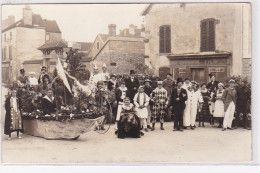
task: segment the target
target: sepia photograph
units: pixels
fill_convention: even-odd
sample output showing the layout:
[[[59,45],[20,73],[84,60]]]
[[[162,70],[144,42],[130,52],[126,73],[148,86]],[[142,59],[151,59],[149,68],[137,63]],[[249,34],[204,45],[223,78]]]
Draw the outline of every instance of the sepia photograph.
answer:
[[[161,163],[165,164],[180,163],[219,163],[248,164],[253,162],[252,121],[255,115],[251,114],[252,52],[252,19],[251,3],[243,2],[231,3],[225,2],[211,3],[174,2],[170,3],[145,3],[75,4],[71,3],[63,4],[2,4],[1,78],[1,159],[3,164],[145,164]]]

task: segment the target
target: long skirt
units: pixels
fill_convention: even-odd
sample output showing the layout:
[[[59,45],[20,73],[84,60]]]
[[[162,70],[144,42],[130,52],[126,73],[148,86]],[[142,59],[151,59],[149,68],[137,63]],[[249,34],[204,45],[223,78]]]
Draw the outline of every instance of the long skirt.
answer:
[[[209,121],[209,115],[210,113],[209,106],[208,102],[203,102],[202,105],[202,109],[200,113],[200,118],[204,120],[205,121]]]
[[[12,131],[18,130],[22,130],[22,119],[21,115],[19,111],[17,112],[13,110],[13,107],[11,110],[11,126],[10,126]]]

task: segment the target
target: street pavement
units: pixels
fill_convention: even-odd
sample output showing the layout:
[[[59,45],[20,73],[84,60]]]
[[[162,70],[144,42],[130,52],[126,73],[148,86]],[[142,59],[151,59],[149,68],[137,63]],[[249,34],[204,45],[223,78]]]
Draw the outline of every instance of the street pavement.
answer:
[[[181,163],[185,162],[208,163],[239,162],[248,163],[251,159],[251,131],[243,129],[223,131],[220,129],[208,125],[204,128],[201,127],[194,130],[186,130],[182,132],[171,131],[173,123],[165,123],[165,131],[159,130],[159,122],[155,131],[146,132],[142,138],[136,139],[133,138],[119,139],[114,134],[114,126],[106,134],[102,134],[92,131],[80,136],[79,140],[47,140],[43,138],[26,135],[23,135],[23,139],[17,139],[15,133],[12,140],[8,140],[6,135],[2,135],[2,162],[7,163],[38,163],[42,164],[63,163],[82,163],[86,164],[99,163],[145,163],[149,162],[156,163]]]

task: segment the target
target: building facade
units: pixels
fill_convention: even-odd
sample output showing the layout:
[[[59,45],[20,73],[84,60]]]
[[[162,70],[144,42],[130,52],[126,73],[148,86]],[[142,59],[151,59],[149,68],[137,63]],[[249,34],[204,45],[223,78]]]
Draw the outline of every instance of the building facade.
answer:
[[[134,70],[139,71],[136,68],[138,64],[144,64],[144,45],[143,38],[140,32],[136,34],[133,30],[133,35],[129,35],[129,33],[125,34],[123,30],[118,36],[116,33],[116,25],[109,25],[109,34],[98,34],[96,38],[91,47],[89,55],[92,59],[90,63],[92,67],[94,62],[98,67],[101,70],[103,63],[106,63],[108,70],[111,74],[129,74],[129,70]],[[137,29],[136,27],[133,28]]]
[[[30,68],[22,67],[25,61],[31,62],[29,61],[41,62],[38,60],[43,60],[43,56],[41,51],[38,48],[47,43],[61,38],[61,32],[56,22],[44,19],[38,14],[34,14],[29,6],[25,6],[23,10],[23,18],[15,22],[13,17],[7,18],[12,21],[5,20],[6,26],[2,30],[2,83],[8,83],[17,80],[21,68],[25,68],[26,76],[31,70]],[[41,69],[42,63],[39,63],[37,69]],[[37,70],[36,73],[38,75],[40,70]]]
[[[150,4],[142,11],[141,15],[145,17],[145,63],[153,68],[156,74],[165,79],[166,73],[172,73],[175,79],[179,76],[183,78],[188,77],[192,80],[204,82],[208,81],[208,74],[212,73],[216,75],[217,80],[221,81],[230,76],[237,75],[251,79],[251,25],[250,4],[246,3],[175,3],[171,4]]]

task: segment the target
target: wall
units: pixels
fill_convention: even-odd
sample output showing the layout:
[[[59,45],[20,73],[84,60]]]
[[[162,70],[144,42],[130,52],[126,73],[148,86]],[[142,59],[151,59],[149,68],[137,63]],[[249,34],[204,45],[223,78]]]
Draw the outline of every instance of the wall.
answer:
[[[94,58],[96,55],[100,50],[101,49],[97,49],[97,44],[99,41],[99,48],[102,48],[104,46],[105,42],[103,42],[103,41],[98,34],[90,50],[90,52],[88,56]]]
[[[104,62],[105,62],[107,66],[110,73],[113,74],[129,74],[130,70],[134,70],[135,68],[135,63],[144,63],[144,44],[140,38],[139,37],[139,41],[131,41],[116,39],[118,40],[112,40],[108,42],[93,62],[97,64],[101,72],[101,68]],[[116,63],[116,66],[111,66],[111,63]]]
[[[58,41],[62,39],[61,33],[56,33],[46,32],[46,36],[48,33],[50,37],[49,36],[49,40],[46,40],[46,44],[48,42]]]
[[[39,47],[45,43],[45,31],[44,29],[26,28],[19,27],[17,28],[16,45],[16,54],[15,61],[12,62],[13,74],[13,80],[16,80],[16,77],[19,76],[19,71],[22,66],[23,61],[30,60],[42,59],[42,52],[37,48]]]
[[[243,7],[247,7],[249,4],[233,3],[191,3],[180,6],[182,5],[175,3],[177,4],[157,4],[153,5],[150,11],[145,17],[145,30],[148,36],[146,36],[149,40],[146,47],[145,54],[149,56],[147,63],[151,62],[152,66],[156,68],[158,74],[158,68],[164,66],[169,66],[169,61],[163,54],[159,54],[159,27],[162,25],[171,25],[171,43],[172,47],[171,50],[172,54],[186,54],[190,53],[195,54],[200,53],[200,21],[211,17],[219,21],[216,25],[215,38],[216,51],[224,51],[231,52],[233,56],[232,58],[233,65],[231,69],[231,75],[241,75],[242,71],[242,57],[243,57],[241,45],[242,45],[242,11],[248,11],[248,9]]]

